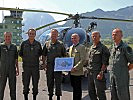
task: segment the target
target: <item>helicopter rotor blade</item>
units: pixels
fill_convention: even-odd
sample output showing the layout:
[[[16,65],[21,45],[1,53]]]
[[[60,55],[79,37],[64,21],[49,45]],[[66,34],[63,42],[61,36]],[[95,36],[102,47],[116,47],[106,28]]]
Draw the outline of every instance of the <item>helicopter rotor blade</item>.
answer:
[[[0,7],[0,10],[11,10],[20,11],[33,12],[39,12],[48,13],[59,14],[69,16],[69,17],[73,15],[71,14],[64,13],[51,11],[38,10],[26,9],[13,8]]]
[[[61,22],[69,20],[71,20],[67,18],[62,20],[57,21],[44,25],[37,28],[35,29],[38,30],[39,30],[48,26]]]
[[[92,17],[88,17],[82,16],[79,18],[86,19],[91,19],[104,20],[117,21],[129,22],[133,22],[133,20],[131,19],[121,19],[109,18],[104,18]]]

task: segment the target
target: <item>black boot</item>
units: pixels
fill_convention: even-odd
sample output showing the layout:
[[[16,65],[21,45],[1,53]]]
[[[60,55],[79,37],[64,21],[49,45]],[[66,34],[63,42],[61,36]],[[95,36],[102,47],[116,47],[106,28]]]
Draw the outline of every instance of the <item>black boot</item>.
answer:
[[[33,100],[36,100],[36,95],[33,95]]]
[[[49,96],[49,100],[52,100],[52,96]]]
[[[24,94],[24,99],[27,100],[28,100],[28,94]]]
[[[60,96],[57,96],[57,100],[60,100]]]

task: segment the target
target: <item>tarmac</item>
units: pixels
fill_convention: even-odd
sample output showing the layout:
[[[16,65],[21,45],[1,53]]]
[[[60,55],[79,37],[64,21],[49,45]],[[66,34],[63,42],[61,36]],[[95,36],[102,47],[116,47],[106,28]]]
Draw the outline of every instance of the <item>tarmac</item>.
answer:
[[[46,80],[46,76],[44,75],[46,75],[44,70],[40,70],[40,74],[39,89],[39,94],[38,92],[37,100],[48,100],[48,94]],[[67,76],[65,81],[62,85],[62,95],[61,100],[72,100],[72,88],[70,84],[69,77],[68,78]],[[17,100],[24,100],[23,95],[23,91],[22,76],[22,70],[21,63],[19,64],[20,70],[20,74],[17,78],[17,92],[16,90],[17,94],[16,92],[17,96]],[[90,100],[88,93],[87,78],[85,77],[83,77],[82,84],[82,100]],[[129,100],[133,100],[133,68],[130,72],[130,95],[131,99]],[[4,100],[10,100],[10,91],[8,86],[8,82],[7,82],[5,91]],[[107,100],[111,100],[111,98],[109,86],[109,77],[110,76],[106,75],[108,77],[107,79],[107,83],[108,89],[106,91]],[[31,80],[30,87],[29,100],[33,100],[32,97],[32,82]],[[56,100],[56,96],[54,94],[53,99],[54,100]]]

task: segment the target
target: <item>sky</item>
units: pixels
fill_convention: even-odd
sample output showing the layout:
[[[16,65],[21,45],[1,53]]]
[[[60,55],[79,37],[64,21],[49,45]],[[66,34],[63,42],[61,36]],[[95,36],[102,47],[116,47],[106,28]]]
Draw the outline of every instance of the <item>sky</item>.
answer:
[[[0,7],[14,7],[12,8],[19,7],[21,9],[40,9],[44,10],[53,11],[61,12],[70,14],[83,13],[93,11],[100,8],[101,9],[105,11],[108,11],[117,10],[121,8],[123,8],[129,6],[133,6],[133,0],[0,0]],[[54,20],[60,20],[66,18],[66,16],[58,15],[54,15],[52,16],[56,19]],[[2,11],[0,11],[0,23],[2,19]],[[8,15],[9,13],[8,11],[4,11],[4,15]]]

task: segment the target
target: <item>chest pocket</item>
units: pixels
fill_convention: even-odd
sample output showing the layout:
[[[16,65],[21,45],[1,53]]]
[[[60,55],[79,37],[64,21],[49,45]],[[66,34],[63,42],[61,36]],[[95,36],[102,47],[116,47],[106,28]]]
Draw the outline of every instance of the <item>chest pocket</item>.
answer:
[[[102,58],[101,53],[102,55],[102,49],[92,49],[90,57],[92,62],[97,62],[95,63],[100,62],[101,62]]]
[[[57,44],[56,47],[56,51],[58,54],[58,56],[62,56],[62,46],[59,44]]]
[[[7,46],[1,46],[1,53],[0,57],[1,55],[1,60],[4,60],[7,55],[8,57],[7,53],[8,55],[8,51],[6,47]]]
[[[30,46],[27,44],[25,44],[23,48],[23,52],[24,56],[29,55],[30,51]]]
[[[39,56],[40,46],[38,45],[34,45],[33,48],[35,52],[35,55],[38,56]]]
[[[100,55],[102,53],[99,51],[94,52],[95,55]]]
[[[101,51],[99,50],[95,52],[94,53],[94,59],[96,60],[97,59],[101,59]]]
[[[6,47],[1,47],[1,55],[3,52],[5,55],[8,51]]]
[[[15,58],[15,53],[17,52],[15,48],[11,48],[9,51],[10,56],[14,58]]]

